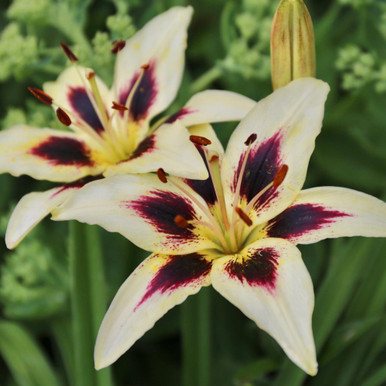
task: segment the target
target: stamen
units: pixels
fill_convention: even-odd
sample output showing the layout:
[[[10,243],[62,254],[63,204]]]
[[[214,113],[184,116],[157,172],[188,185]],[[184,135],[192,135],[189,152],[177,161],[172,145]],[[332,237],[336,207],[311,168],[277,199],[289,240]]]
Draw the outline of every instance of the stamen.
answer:
[[[116,54],[122,50],[125,47],[126,43],[126,42],[120,39],[120,40],[117,41],[113,43],[114,45],[112,49],[111,48],[111,53]]]
[[[176,225],[182,228],[187,228],[189,227],[189,223],[183,216],[179,215],[177,215],[176,217],[175,215],[174,221]]]
[[[65,111],[60,108],[59,107],[56,111],[57,118],[58,118],[61,123],[67,126],[70,126],[72,122],[70,117],[69,116]]]
[[[275,175],[273,181],[273,187],[276,188],[282,183],[286,176],[288,171],[288,165],[284,164],[283,164]]]
[[[236,212],[239,216],[244,222],[247,226],[251,226],[253,222],[252,221],[248,215],[239,207],[236,207],[235,210]]]
[[[150,64],[148,63],[143,65],[142,64],[141,69],[146,70],[148,70],[150,66]]]
[[[164,183],[167,183],[167,179],[165,171],[161,168],[160,167],[157,171],[157,175],[160,181]]]
[[[53,100],[54,99],[42,90],[36,88],[30,87],[28,87],[28,90],[39,100],[44,103],[48,105],[52,105]]]
[[[65,54],[72,63],[73,63],[79,60],[78,59],[77,57],[72,51],[65,43],[61,42],[60,41],[60,45],[63,50]]]
[[[111,108],[118,111],[125,111],[129,109],[125,106],[117,102],[113,101],[112,104]]]
[[[246,146],[249,146],[255,142],[257,138],[257,134],[256,133],[252,133],[247,139],[244,143]]]
[[[194,143],[195,144],[205,146],[210,145],[212,142],[208,139],[206,137],[194,135],[190,135],[190,141]]]

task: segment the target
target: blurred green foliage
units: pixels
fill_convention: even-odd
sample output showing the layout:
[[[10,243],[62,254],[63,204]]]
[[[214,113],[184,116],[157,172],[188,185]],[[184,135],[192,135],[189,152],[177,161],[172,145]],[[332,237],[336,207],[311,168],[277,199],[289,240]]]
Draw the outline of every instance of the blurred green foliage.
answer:
[[[68,43],[79,57],[82,64],[93,68],[107,83],[112,81],[114,58],[110,51],[112,40],[128,38],[150,18],[174,5],[193,5],[195,12],[189,34],[185,77],[175,105],[182,106],[193,92],[208,87],[233,90],[258,100],[271,92],[269,61],[270,22],[278,1],[258,0],[227,1],[219,0],[154,0],[143,2],[136,0],[99,1],[95,0],[6,0],[0,2],[0,111],[1,129],[20,123],[51,127],[57,125],[53,111],[37,103],[26,90],[27,86],[41,87],[43,82],[55,79],[68,63],[59,47],[60,40]],[[208,338],[211,385],[295,385],[380,386],[386,383],[385,359],[386,355],[386,278],[385,241],[359,239],[335,240],[301,247],[305,261],[313,278],[316,294],[316,304],[313,322],[320,366],[318,375],[311,379],[290,363],[276,343],[236,309],[210,288],[203,292],[211,325]],[[386,198],[386,127],[385,122],[386,86],[386,2],[382,0],[307,0],[307,4],[314,21],[317,50],[317,76],[330,84],[331,92],[327,103],[323,129],[310,165],[306,186],[335,185],[358,189],[379,197]],[[4,243],[0,244],[1,273],[0,282],[0,385],[73,385],[73,350],[70,337],[69,279],[67,253],[68,224],[45,221],[13,252],[6,251]],[[182,355],[189,355],[190,346],[181,348],[180,315],[182,307],[176,307],[163,318],[113,366],[114,385],[180,385],[182,378]],[[145,255],[120,236],[99,231],[108,286],[107,292],[110,300],[119,286]],[[12,206],[24,193],[47,189],[51,184],[24,177],[17,179],[4,174],[0,179],[0,226],[2,235]],[[226,142],[235,124],[222,124],[215,127],[222,141]],[[189,298],[185,304],[194,306],[194,298]]]

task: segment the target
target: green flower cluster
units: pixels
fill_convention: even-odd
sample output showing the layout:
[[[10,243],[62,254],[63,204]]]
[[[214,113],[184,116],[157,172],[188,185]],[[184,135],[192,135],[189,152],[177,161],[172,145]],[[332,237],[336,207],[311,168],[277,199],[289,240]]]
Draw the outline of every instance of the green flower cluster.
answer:
[[[4,308],[4,313],[8,318],[23,319],[41,319],[49,317],[62,312],[66,309],[68,294],[68,279],[65,273],[66,271],[62,265],[54,259],[52,252],[49,249],[36,239],[29,239],[20,245],[14,252],[8,253],[1,268],[0,285],[0,300]]]
[[[224,26],[223,30],[228,31],[228,38],[225,42],[228,52],[227,56],[222,64],[226,70],[240,74],[246,78],[267,79],[270,75],[270,30],[273,16],[277,3],[266,0],[243,0],[241,6],[237,9],[233,9],[231,3],[224,9],[223,22]]]
[[[357,46],[355,45],[347,45],[339,51],[338,57],[336,63],[336,68],[342,72],[343,81],[342,82],[342,87],[347,90],[353,90],[358,89],[368,84],[373,83],[376,91],[380,93],[386,92],[386,62],[381,62],[375,53],[366,52]]]

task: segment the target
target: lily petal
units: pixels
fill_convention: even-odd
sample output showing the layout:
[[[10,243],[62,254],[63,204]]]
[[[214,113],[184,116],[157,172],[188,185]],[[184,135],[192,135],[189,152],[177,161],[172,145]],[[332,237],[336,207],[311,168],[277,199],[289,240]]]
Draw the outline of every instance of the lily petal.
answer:
[[[95,366],[97,370],[109,365],[115,361],[127,350],[167,312],[176,305],[181,303],[190,295],[197,293],[202,286],[210,285],[209,275],[211,264],[203,255],[195,253],[186,255],[174,255],[170,256],[153,254],[138,267],[121,286],[104,318],[98,334],[95,350]]]
[[[314,303],[314,296],[311,278],[302,260],[300,252],[294,245],[285,240],[279,239],[265,239],[252,244],[236,256],[226,256],[214,261],[211,273],[212,284],[215,289],[276,340],[291,360],[310,375],[315,375],[317,371],[316,355],[312,332],[311,320]]]
[[[9,220],[5,238],[6,246],[10,249],[15,248],[34,227],[55,208],[59,206],[72,195],[74,191],[81,188],[86,182],[85,181],[56,187],[44,192],[33,192],[26,195],[18,202]]]
[[[184,65],[184,58],[187,36],[187,30],[192,14],[192,7],[175,7],[157,16],[150,21],[130,39],[126,41],[125,47],[118,54],[115,70],[114,84],[113,88],[116,101],[125,105],[131,90],[143,71],[142,78],[134,94],[129,107],[130,115],[134,121],[148,120],[165,109],[175,97],[181,81]],[[144,65],[150,65],[145,71],[140,68]]]
[[[272,187],[258,199],[254,206],[258,223],[268,220],[284,210],[295,198],[304,183],[309,160],[314,148],[314,142],[321,129],[324,109],[324,104],[329,88],[326,83],[312,78],[302,78],[294,81],[257,103],[257,104],[235,130],[229,142],[226,153],[226,157],[231,165],[231,175],[223,175],[227,184],[234,193],[238,181],[247,147],[244,143],[254,133],[258,138],[252,143],[242,180],[240,192],[241,198],[249,202],[270,183],[272,183],[275,175],[283,164],[288,165],[288,172],[282,184],[276,188]]]
[[[53,220],[66,220],[73,219],[91,224],[97,224],[111,232],[118,232],[143,249],[151,251],[161,250],[165,253],[191,253],[202,249],[215,247],[215,244],[202,234],[200,225],[191,224],[192,221],[200,221],[205,217],[200,207],[204,207],[205,203],[195,192],[185,185],[185,191],[189,192],[190,198],[183,192],[172,184],[168,176],[168,183],[162,183],[155,175],[122,175],[115,176],[90,183],[78,191],[62,206],[55,211],[53,216]],[[190,226],[182,227],[176,224],[175,219],[178,215],[188,222]]]
[[[90,99],[91,91],[86,75],[92,70],[79,66],[72,66],[63,71],[55,82],[46,82],[43,86],[44,91],[54,99],[55,103],[70,113],[70,117],[73,121],[74,125],[82,128],[86,126],[89,127],[99,134],[103,133],[104,129],[101,118],[96,111]],[[106,86],[100,78],[94,75],[96,83],[107,114],[107,112],[112,100],[110,92]]]
[[[266,227],[267,236],[284,238],[294,243],[307,244],[316,242],[326,238],[332,238],[348,236],[386,237],[386,203],[372,196],[350,189],[334,187],[322,187],[303,190],[290,207],[273,219],[269,221]]]
[[[174,122],[176,123],[163,125],[151,135],[145,138],[138,146],[136,150],[129,159],[111,167],[106,172],[107,176],[126,173],[144,173],[156,171],[161,167],[166,172],[176,176],[203,179],[207,178],[208,174],[205,165],[196,149],[194,145],[189,139],[189,131],[179,122]]]
[[[199,124],[229,121],[238,121],[245,117],[248,112],[256,105],[256,102],[251,99],[237,93],[219,90],[208,90],[198,93],[193,96],[181,110],[170,116],[166,122],[174,122],[175,120],[179,120],[186,126],[196,125]]]
[[[14,127],[0,132],[0,173],[8,172],[15,176],[26,174],[37,179],[42,179],[59,182],[69,182],[77,180],[87,175],[96,175],[101,173],[106,166],[97,163],[98,158],[96,152],[90,148],[80,136],[75,134],[57,130],[34,128],[23,125],[19,125]]]

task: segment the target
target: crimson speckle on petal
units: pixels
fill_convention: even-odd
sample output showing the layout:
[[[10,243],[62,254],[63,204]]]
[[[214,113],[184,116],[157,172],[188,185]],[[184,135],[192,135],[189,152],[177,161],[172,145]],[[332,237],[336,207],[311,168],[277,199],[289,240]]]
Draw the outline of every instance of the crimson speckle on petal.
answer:
[[[252,198],[269,184],[273,182],[273,180],[281,165],[280,158],[280,148],[282,137],[279,132],[272,137],[264,142],[257,148],[252,147],[249,154],[241,184],[240,193],[241,196],[246,198],[248,202],[252,200]],[[273,187],[267,191],[258,201],[255,207],[260,207],[268,202],[275,195]],[[238,167],[234,177],[233,190],[236,190],[237,182],[246,152],[244,154],[240,159]]]
[[[155,150],[155,136],[156,135],[152,134],[139,143],[137,147],[133,153],[130,157],[130,159],[134,159],[137,158],[146,153],[150,153],[151,151]]]
[[[69,91],[68,98],[70,103],[72,107],[83,120],[89,125],[97,132],[101,132],[105,130],[87,94],[86,90],[82,87],[71,87]]]
[[[277,265],[278,253],[272,248],[266,248],[264,249],[257,249],[251,250],[247,257],[242,259],[242,261],[234,260],[230,261],[225,267],[225,269],[231,277],[237,278],[241,282],[245,281],[252,286],[263,286],[270,290],[274,289],[277,275],[276,269]]]
[[[198,282],[200,279],[209,274],[212,263],[203,258],[201,254],[195,253],[191,253],[193,254],[169,256],[169,261],[158,271],[156,275],[151,281],[147,287],[146,292],[139,303],[137,304],[136,309],[148,299],[157,292],[165,293],[167,291],[172,291],[187,285],[191,285],[195,282]]]
[[[190,202],[183,197],[174,193],[156,190],[150,192],[136,201],[124,202],[126,207],[134,209],[137,213],[140,216],[155,227],[157,231],[166,234],[169,239],[178,242],[183,242],[186,240],[191,240],[197,238],[190,228],[185,228],[179,227],[174,220],[178,214],[188,221],[194,219],[194,209]]]
[[[180,119],[185,116],[194,112],[195,112],[192,108],[186,107],[184,107],[184,108],[169,116],[165,123],[172,123],[179,119]]]
[[[91,166],[95,163],[90,158],[89,150],[86,147],[83,142],[73,138],[51,136],[46,140],[30,150],[30,154],[34,155],[47,160],[54,165]]]
[[[343,217],[350,216],[349,214],[335,210],[331,210],[320,205],[310,204],[298,204],[287,209],[276,217],[268,222],[267,231],[269,237],[276,237],[288,239],[290,240],[302,235],[306,234],[311,231],[317,230],[327,226],[331,223],[335,222],[338,218]]]
[[[118,102],[123,105],[125,105],[132,89],[135,85],[136,88],[129,107],[130,115],[134,121],[139,121],[145,119],[147,116],[150,108],[154,102],[158,92],[157,84],[154,72],[155,72],[155,62],[152,60],[147,68],[135,74],[131,80],[127,89],[125,89],[120,93]],[[142,77],[137,86],[135,84],[141,75]]]

